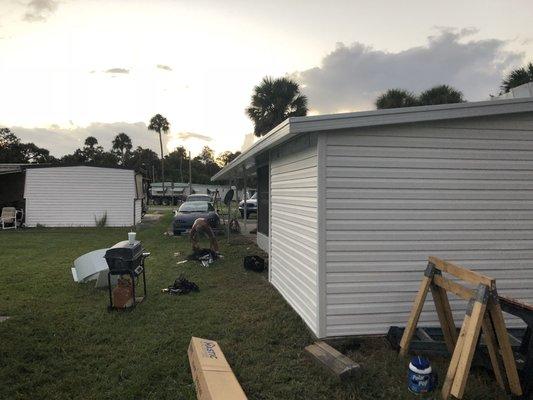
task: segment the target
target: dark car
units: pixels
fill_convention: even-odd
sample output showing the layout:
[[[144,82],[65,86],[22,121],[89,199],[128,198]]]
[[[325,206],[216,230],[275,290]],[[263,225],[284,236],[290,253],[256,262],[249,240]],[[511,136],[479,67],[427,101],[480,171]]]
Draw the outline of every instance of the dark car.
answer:
[[[257,191],[251,198],[247,199],[246,204],[246,208],[247,218],[253,213],[257,214]],[[239,210],[242,218],[243,216],[244,218],[244,200],[239,203]]]
[[[186,202],[194,202],[198,201],[205,202],[212,202],[213,201],[211,196],[206,194],[192,194],[188,196],[187,195]]]
[[[204,201],[189,201],[182,204],[178,210],[173,220],[173,229],[174,235],[179,235],[191,229],[194,222],[197,218],[203,218],[207,220],[209,224],[214,230],[218,228],[220,224],[220,218],[216,212],[212,203]]]

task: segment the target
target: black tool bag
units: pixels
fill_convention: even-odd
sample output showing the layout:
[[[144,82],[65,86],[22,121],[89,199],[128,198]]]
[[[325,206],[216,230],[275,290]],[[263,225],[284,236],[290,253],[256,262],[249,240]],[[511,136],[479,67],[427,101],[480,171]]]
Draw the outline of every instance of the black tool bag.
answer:
[[[257,272],[262,272],[266,270],[266,267],[265,262],[263,258],[256,255],[251,255],[253,256],[245,256],[243,261],[245,269]]]
[[[177,295],[187,294],[191,292],[198,292],[199,288],[197,284],[186,279],[184,275],[180,275],[175,281],[173,285],[168,287],[168,292],[172,294],[179,294]]]

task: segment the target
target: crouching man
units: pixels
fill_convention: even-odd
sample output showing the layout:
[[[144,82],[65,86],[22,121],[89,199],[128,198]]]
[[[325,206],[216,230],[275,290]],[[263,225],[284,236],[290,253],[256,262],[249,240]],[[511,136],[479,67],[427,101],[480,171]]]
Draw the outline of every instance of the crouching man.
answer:
[[[199,243],[199,234],[202,232],[207,235],[210,241],[210,249],[212,253],[218,254],[219,250],[218,243],[216,239],[215,235],[209,224],[205,218],[197,218],[193,224],[189,234],[193,252],[196,253],[201,250]]]

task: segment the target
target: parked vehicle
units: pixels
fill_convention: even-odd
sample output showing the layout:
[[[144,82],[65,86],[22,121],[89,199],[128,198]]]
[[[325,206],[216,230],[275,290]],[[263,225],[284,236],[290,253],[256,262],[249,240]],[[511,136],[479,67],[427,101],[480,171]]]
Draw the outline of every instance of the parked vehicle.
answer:
[[[220,217],[216,212],[212,203],[207,201],[187,201],[180,206],[173,220],[173,229],[174,235],[179,235],[191,229],[194,222],[197,218],[203,218],[207,220],[212,229],[216,230],[220,225]]]
[[[212,203],[213,201],[212,196],[205,194],[192,194],[188,196],[187,195],[186,202],[195,202],[199,201]]]
[[[247,199],[246,204],[246,210],[247,218],[253,213],[257,214],[257,191],[251,198]],[[243,216],[244,218],[244,200],[239,203],[239,210],[242,218]]]

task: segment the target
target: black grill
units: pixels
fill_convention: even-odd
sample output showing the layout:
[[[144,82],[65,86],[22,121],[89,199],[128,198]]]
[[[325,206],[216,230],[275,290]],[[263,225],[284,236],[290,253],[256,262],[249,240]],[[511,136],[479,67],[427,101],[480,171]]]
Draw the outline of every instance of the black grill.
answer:
[[[128,274],[136,269],[143,264],[143,249],[140,241],[136,241],[132,244],[127,240],[116,243],[114,246],[107,250],[104,257],[106,260],[111,274]]]
[[[127,240],[116,243],[117,244],[107,250],[104,256],[109,267],[108,276],[108,283],[110,304],[109,309],[114,309],[112,300],[111,275],[129,275],[132,281],[133,297],[133,308],[138,303],[144,300],[146,296],[146,286],[145,269],[144,260],[151,254],[144,251],[140,241],[136,241],[132,244]],[[137,279],[142,273],[143,281],[144,297],[136,297],[135,288]]]

